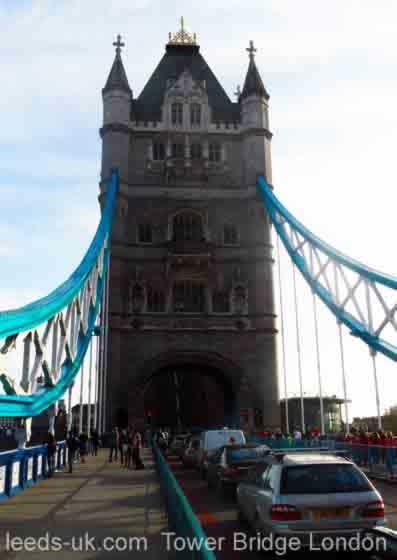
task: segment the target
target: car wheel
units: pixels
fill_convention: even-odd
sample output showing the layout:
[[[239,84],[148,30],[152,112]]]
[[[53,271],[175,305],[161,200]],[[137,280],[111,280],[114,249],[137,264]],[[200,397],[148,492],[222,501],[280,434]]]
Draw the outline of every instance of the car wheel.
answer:
[[[219,498],[224,498],[226,493],[225,485],[221,479],[218,479],[216,486],[216,491]]]
[[[238,523],[242,528],[246,528],[248,524],[248,522],[244,515],[242,511],[239,506],[237,514],[237,519]]]

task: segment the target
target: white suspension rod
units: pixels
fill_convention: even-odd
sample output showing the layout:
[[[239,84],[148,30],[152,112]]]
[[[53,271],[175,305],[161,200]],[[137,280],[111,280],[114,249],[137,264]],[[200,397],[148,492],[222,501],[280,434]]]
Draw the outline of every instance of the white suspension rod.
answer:
[[[342,373],[342,378],[344,398],[345,418],[345,430],[346,434],[349,433],[350,429],[349,415],[348,406],[346,377],[345,366],[344,349],[343,340],[342,325],[340,321],[338,321],[339,340],[340,346],[341,367]]]
[[[285,338],[284,321],[283,298],[282,290],[281,271],[281,259],[279,238],[276,232],[276,240],[277,256],[278,268],[279,290],[280,315],[281,321],[281,340],[282,344],[283,366],[284,391],[285,403],[285,412],[286,432],[290,433],[289,418],[288,393],[287,388],[287,382],[286,359]]]
[[[94,372],[94,382],[95,386],[94,391],[94,415],[93,424],[94,428],[98,433],[98,413],[99,391],[99,336],[95,336],[95,341],[96,347],[95,352],[96,356]]]
[[[108,377],[107,373],[108,359],[108,342],[109,320],[109,291],[110,269],[110,250],[109,248],[108,256],[107,271],[106,278],[105,301],[105,324],[104,365],[103,388],[103,416],[102,420],[103,424],[103,432],[107,431],[106,430],[107,424],[107,387]]]
[[[315,330],[316,352],[317,363],[318,381],[319,392],[320,410],[321,434],[324,435],[325,433],[324,410],[324,406],[322,392],[321,364],[320,357],[319,335],[318,322],[317,306],[316,297],[314,291],[312,291],[313,305],[314,320]]]
[[[70,432],[72,427],[72,395],[73,383],[69,388],[68,392],[68,396],[67,415],[67,431]]]
[[[301,351],[299,329],[298,303],[297,293],[296,278],[295,263],[292,264],[293,270],[293,279],[294,297],[295,311],[296,333],[297,344],[298,364],[299,379],[300,389],[301,413],[301,428],[302,432],[306,432],[305,421],[304,403],[303,388],[302,370],[301,355]]]
[[[87,435],[89,439],[91,432],[91,398],[92,380],[93,358],[93,351],[94,335],[92,335],[90,341],[90,350],[89,367],[88,390],[88,399],[87,422]]]
[[[379,388],[377,375],[376,360],[376,352],[372,348],[370,352],[372,358],[373,366],[374,379],[375,389],[376,403],[377,409],[378,425],[378,429],[382,431],[382,420],[380,406]]]
[[[84,361],[85,363],[84,357],[81,364],[80,382],[80,386],[79,417],[79,433],[80,435],[83,431],[83,401],[84,379]]]

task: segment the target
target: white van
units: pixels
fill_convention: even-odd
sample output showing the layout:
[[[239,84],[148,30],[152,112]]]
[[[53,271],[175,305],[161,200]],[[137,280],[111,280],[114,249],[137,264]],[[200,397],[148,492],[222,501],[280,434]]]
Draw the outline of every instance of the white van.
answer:
[[[219,430],[211,430],[205,431],[200,434],[200,446],[196,456],[196,465],[200,470],[203,480],[206,476],[206,472],[208,465],[208,457],[214,452],[222,446],[235,443],[237,445],[246,444],[246,439],[242,430],[234,429],[224,428]]]

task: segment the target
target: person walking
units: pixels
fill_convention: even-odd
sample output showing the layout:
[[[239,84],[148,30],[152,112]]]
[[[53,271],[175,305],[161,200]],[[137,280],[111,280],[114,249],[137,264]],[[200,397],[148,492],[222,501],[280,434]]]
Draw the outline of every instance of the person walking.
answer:
[[[118,453],[119,436],[117,427],[114,427],[110,435],[110,445],[109,462],[112,462],[113,458],[113,454],[116,462],[117,461]]]
[[[80,434],[79,439],[79,447],[81,463],[85,463],[86,462],[85,458],[87,454],[88,440],[88,435],[84,432]]]
[[[56,441],[54,435],[50,432],[48,432],[47,436],[46,445],[47,443],[48,463],[48,477],[52,476],[55,470],[55,461],[56,445]]]
[[[133,442],[133,461],[136,470],[139,470],[144,468],[140,453],[141,453],[142,443],[142,439],[141,435],[137,430],[134,435]]]
[[[124,463],[125,453],[125,445],[127,442],[127,437],[126,430],[124,429],[120,431],[119,432],[118,447],[120,454],[120,461],[122,467]]]
[[[91,431],[91,455],[97,456],[98,454],[99,441],[99,437],[98,433],[96,429],[95,429]]]
[[[78,441],[75,435],[70,431],[67,433],[66,440],[66,445],[68,452],[68,472],[71,473],[73,472],[73,464],[76,452],[77,447],[77,443]]]
[[[133,445],[133,441],[134,435],[133,429],[131,427],[128,429],[127,436],[127,454],[125,464],[126,468],[131,468],[132,466]]]

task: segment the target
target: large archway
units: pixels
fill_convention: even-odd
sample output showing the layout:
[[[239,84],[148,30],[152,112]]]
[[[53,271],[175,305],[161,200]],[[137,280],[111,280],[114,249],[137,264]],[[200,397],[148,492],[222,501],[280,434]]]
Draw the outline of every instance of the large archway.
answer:
[[[145,386],[144,395],[144,406],[147,419],[154,426],[168,426],[174,430],[180,431],[193,428],[209,428],[236,424],[236,397],[232,386],[222,371],[213,367],[186,363],[186,364],[169,365],[157,370]]]

